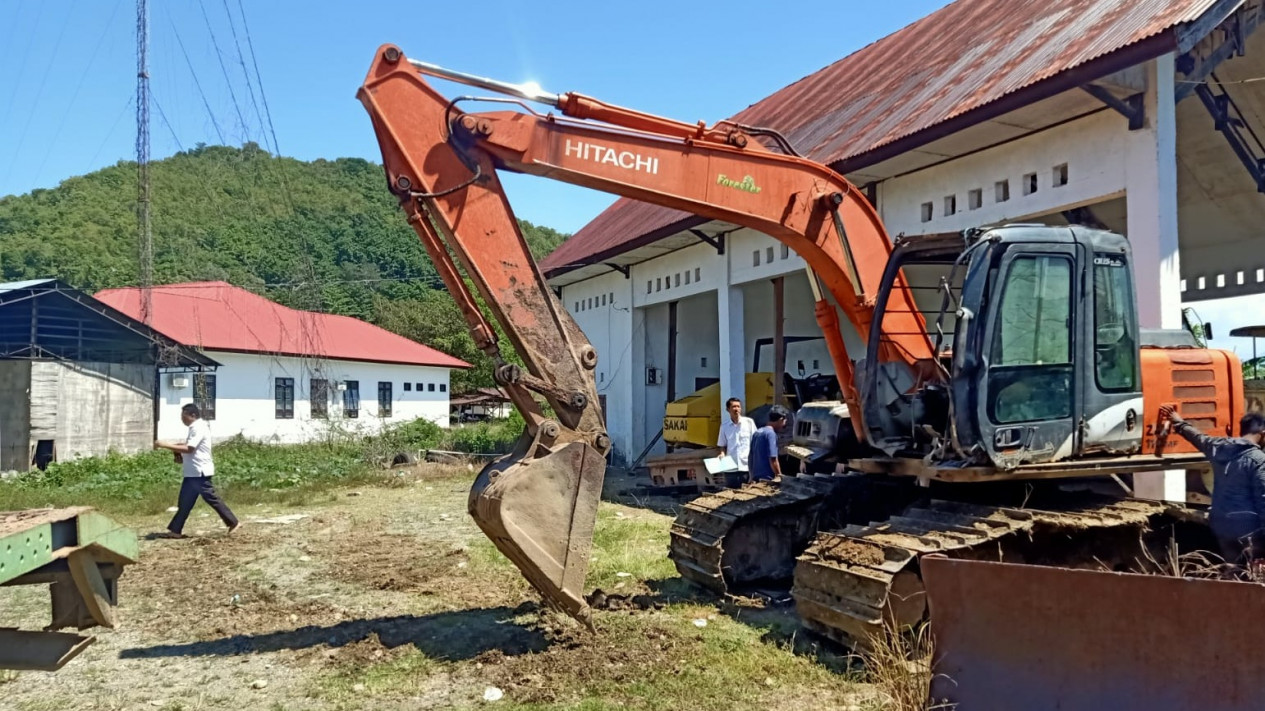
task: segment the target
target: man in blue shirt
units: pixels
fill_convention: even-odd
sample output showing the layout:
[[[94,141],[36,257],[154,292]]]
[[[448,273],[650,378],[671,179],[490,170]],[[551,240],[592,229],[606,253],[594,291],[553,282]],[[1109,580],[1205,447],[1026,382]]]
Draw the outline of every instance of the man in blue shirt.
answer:
[[[1210,461],[1214,474],[1211,506],[1209,516],[1209,527],[1218,540],[1222,554],[1227,563],[1241,563],[1265,557],[1265,452],[1261,448],[1265,440],[1265,417],[1260,413],[1247,413],[1240,419],[1240,438],[1217,437],[1205,435],[1178,415],[1172,405],[1162,405],[1159,414],[1171,423],[1174,431],[1198,448]]]
[[[766,481],[781,477],[781,473],[779,459],[778,435],[786,424],[786,410],[779,405],[770,409],[767,425],[758,429],[752,438],[748,465],[752,481]]]

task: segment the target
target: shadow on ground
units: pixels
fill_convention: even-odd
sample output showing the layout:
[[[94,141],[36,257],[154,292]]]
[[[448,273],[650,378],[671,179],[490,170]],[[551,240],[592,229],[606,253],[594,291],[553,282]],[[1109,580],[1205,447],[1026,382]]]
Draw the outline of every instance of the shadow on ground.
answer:
[[[498,650],[508,656],[544,651],[551,642],[541,631],[515,623],[513,618],[539,610],[535,604],[524,603],[515,608],[503,607],[447,612],[418,616],[408,615],[349,621],[327,626],[308,626],[296,629],[251,635],[240,635],[205,641],[123,649],[118,656],[125,659],[173,657],[228,656],[277,651],[284,649],[296,650],[320,646],[341,647],[377,636],[382,645],[391,648],[411,644],[432,659],[452,661],[467,660],[489,651]]]
[[[844,646],[805,630],[796,613],[788,585],[784,587],[776,585],[721,595],[694,585],[679,577],[645,581],[652,592],[648,595],[608,595],[599,590],[590,595],[589,601],[604,609],[651,609],[673,604],[692,604],[715,605],[718,612],[744,625],[761,631],[761,641],[791,651],[794,655],[807,657],[838,674],[854,674],[861,668],[861,659]]]

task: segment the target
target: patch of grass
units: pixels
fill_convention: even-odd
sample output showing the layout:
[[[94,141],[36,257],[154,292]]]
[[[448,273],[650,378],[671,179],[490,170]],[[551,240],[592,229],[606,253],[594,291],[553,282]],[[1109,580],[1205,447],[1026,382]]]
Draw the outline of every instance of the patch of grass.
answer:
[[[575,703],[563,704],[547,703],[549,704],[504,702],[497,704],[497,710],[502,711],[610,711],[627,708],[622,704],[609,702],[599,699],[586,699]]]
[[[570,695],[613,707],[645,709],[690,709],[699,711],[753,708],[795,707],[796,698],[813,708],[845,707],[854,690],[852,678],[835,674],[806,657],[794,654],[788,645],[771,643],[759,629],[720,614],[713,605],[673,605],[656,615],[602,614],[600,623],[601,635],[611,642],[612,659],[598,673],[600,677],[569,688]],[[707,620],[706,627],[694,626],[694,619]]]
[[[368,664],[348,664],[340,666],[334,673],[323,678],[320,685],[323,692],[336,697],[357,694],[376,694],[387,692],[415,693],[420,690],[426,679],[440,669],[442,664],[415,648],[409,648],[402,653],[395,655],[386,661]],[[357,685],[364,685],[362,690],[355,689]]]
[[[323,683],[324,692],[347,695],[356,683],[365,685],[358,693],[391,696],[423,694],[442,680],[451,708],[481,707],[478,697],[486,686],[499,687],[505,694],[495,707],[523,711],[542,709],[571,709],[577,711],[616,709],[727,711],[802,706],[806,708],[843,708],[861,703],[854,677],[836,674],[785,646],[767,641],[760,630],[723,616],[712,606],[674,605],[662,611],[631,614],[607,612],[597,614],[598,635],[556,640],[544,651],[502,655],[498,653],[452,662],[436,661],[413,649],[398,658],[349,669]],[[708,619],[707,627],[697,628],[692,622],[697,618]]]
[[[524,420],[518,412],[514,411],[510,416],[502,420],[456,425],[444,431],[436,447],[454,451],[485,454],[509,452],[524,430]]]
[[[320,441],[298,445],[276,445],[236,438],[215,445],[216,486],[233,504],[276,503],[304,506],[316,495],[333,487],[373,483],[390,484],[383,470],[401,453],[417,454],[431,448],[480,453],[507,451],[522,431],[523,420],[516,415],[501,421],[466,425],[445,430],[426,420],[417,420],[397,426],[377,435],[364,437],[331,428]],[[181,472],[170,452],[164,450],[125,455],[116,453],[50,464],[45,472],[35,471],[0,483],[0,510],[89,505],[110,513],[151,514],[162,512],[173,503]]]
[[[594,533],[593,549],[587,581],[588,586],[610,591],[620,582],[633,583],[649,580],[658,580],[675,576],[676,571],[668,556],[670,518],[602,501],[599,507]],[[619,572],[629,573],[628,577],[618,577]]]
[[[217,488],[234,504],[242,506],[261,502],[303,505],[315,495],[334,487],[388,481],[375,455],[381,451],[405,451],[410,444],[427,444],[438,427],[428,422],[407,425],[385,435],[357,440],[336,439],[301,445],[272,445],[237,438],[218,444],[214,450]],[[51,506],[91,505],[113,513],[159,514],[173,503],[180,479],[180,468],[169,451],[152,451],[131,455],[112,454],[50,464],[45,472],[35,471],[0,483],[0,511]]]

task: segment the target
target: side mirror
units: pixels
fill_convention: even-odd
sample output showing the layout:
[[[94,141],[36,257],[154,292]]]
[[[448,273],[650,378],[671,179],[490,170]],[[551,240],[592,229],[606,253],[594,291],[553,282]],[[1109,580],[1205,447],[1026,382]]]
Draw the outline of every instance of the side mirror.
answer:
[[[1213,339],[1213,333],[1212,328],[1210,323],[1202,323],[1202,329],[1205,340],[1209,340]]]

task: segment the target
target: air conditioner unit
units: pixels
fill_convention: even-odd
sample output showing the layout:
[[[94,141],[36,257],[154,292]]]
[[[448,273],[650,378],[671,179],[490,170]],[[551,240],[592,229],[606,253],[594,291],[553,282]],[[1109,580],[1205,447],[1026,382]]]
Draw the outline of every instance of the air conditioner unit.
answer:
[[[336,390],[341,391],[345,391],[347,387],[345,382],[340,381],[336,383]]]
[[[183,389],[189,387],[189,376],[186,374],[172,374],[170,377],[170,386],[174,389]]]

